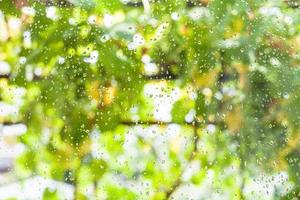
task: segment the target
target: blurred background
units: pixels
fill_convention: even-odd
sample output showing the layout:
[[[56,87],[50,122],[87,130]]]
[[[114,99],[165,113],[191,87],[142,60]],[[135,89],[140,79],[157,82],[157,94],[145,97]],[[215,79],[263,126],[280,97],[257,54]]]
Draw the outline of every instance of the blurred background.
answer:
[[[296,0],[135,0],[0,0],[0,199],[53,200],[63,199],[154,200],[170,199],[177,200],[224,200],[229,199],[254,200],[300,199],[300,162],[299,158],[300,122],[300,2]]]

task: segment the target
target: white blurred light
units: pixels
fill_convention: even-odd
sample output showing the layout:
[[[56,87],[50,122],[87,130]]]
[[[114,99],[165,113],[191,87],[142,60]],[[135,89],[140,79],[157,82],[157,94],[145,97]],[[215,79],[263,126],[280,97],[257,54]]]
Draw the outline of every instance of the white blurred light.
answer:
[[[110,35],[106,34],[102,35],[100,38],[101,42],[105,43],[106,42],[110,39]]]
[[[9,74],[11,70],[10,66],[7,62],[3,61],[0,61],[0,75],[4,75]]]
[[[135,34],[133,37],[133,42],[130,42],[128,45],[128,49],[130,50],[134,50],[140,46],[143,46],[145,44],[145,40],[143,36],[139,34]]]
[[[3,136],[16,136],[21,135],[25,133],[26,133],[27,129],[27,127],[23,124],[17,124],[13,125],[7,126],[0,125],[0,135]]]
[[[177,12],[173,12],[172,14],[171,12],[171,18],[175,21],[179,20],[179,14]]]
[[[113,16],[109,14],[105,14],[103,18],[104,26],[108,28],[112,26],[113,24]]]
[[[16,116],[18,113],[19,109],[15,106],[7,104],[6,103],[0,102],[0,117],[6,117],[10,115]]]
[[[22,7],[22,13],[29,16],[35,16],[35,9],[32,7],[24,6],[26,7]]]
[[[20,57],[19,62],[21,64],[25,64],[27,60],[26,57]]]
[[[185,117],[185,121],[189,123],[190,123],[194,120],[196,113],[197,112],[193,109],[191,109]]]
[[[34,69],[34,74],[37,76],[41,76],[42,74],[42,68],[38,67]]]
[[[64,64],[65,62],[65,58],[60,56],[58,59],[58,64]]]
[[[21,27],[22,23],[21,19],[15,18],[10,18],[8,22],[9,28],[13,30],[17,30]]]
[[[26,31],[23,33],[24,47],[26,48],[30,48],[32,45],[31,36],[31,32],[30,31]]]
[[[57,8],[53,6],[49,6],[51,7],[47,7],[46,10],[46,17],[54,21],[58,20],[59,18],[57,11]]]
[[[202,92],[204,95],[209,97],[212,96],[212,90],[209,88],[204,88],[202,91]]]
[[[84,62],[92,64],[95,64],[98,60],[99,56],[99,52],[95,50],[91,52],[90,57],[88,57],[84,58]]]
[[[87,22],[88,20],[88,23],[92,25],[96,24],[96,19],[97,19],[96,15],[91,15],[90,17],[89,15]]]
[[[214,133],[216,130],[216,126],[213,124],[208,124],[206,128],[206,131],[209,133]]]
[[[192,9],[189,14],[189,16],[192,20],[196,20],[195,21],[200,19],[204,17],[208,17],[210,14],[208,9],[203,7],[197,7],[193,9]]]
[[[31,81],[33,80],[34,76],[33,71],[33,67],[31,65],[27,65],[25,70],[25,74],[26,80]]]
[[[136,46],[140,46],[144,45],[145,41],[144,37],[143,36],[139,34],[135,34],[133,37],[133,42]]]
[[[158,73],[159,69],[155,63],[146,63],[144,66],[145,73],[148,75],[152,75]]]
[[[142,56],[142,62],[146,64],[146,63],[150,63],[151,59],[149,55],[146,54]]]

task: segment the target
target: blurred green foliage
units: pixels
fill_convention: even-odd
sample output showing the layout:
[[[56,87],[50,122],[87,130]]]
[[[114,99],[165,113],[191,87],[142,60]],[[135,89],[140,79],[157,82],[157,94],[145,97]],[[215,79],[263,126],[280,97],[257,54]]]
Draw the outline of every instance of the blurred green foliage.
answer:
[[[0,5],[0,100],[6,104],[20,106],[19,115],[0,117],[1,124],[24,123],[28,129],[18,140],[26,146],[24,153],[18,158],[16,169],[19,176],[35,174],[70,184],[74,187],[74,199],[272,199],[296,199],[300,191],[299,130],[300,109],[299,88],[300,13],[296,1],[226,0],[157,0],[149,1],[89,0],[50,1],[1,0]],[[246,189],[253,179],[263,174],[272,175],[280,172],[287,173],[288,179],[282,178],[282,184],[267,194],[260,196]],[[43,199],[60,199],[58,192],[46,189],[43,194]],[[172,116],[159,119],[159,106],[157,102],[161,102],[166,109],[161,116]],[[24,89],[24,94],[16,97],[16,89]],[[87,192],[89,187],[93,188],[93,195]]]

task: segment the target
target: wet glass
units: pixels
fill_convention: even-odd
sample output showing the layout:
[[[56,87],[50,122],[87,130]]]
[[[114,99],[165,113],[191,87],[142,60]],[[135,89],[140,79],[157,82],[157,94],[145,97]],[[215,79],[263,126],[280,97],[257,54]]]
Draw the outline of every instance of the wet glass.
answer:
[[[239,0],[48,0],[44,1],[24,0],[0,0],[0,199],[40,200],[83,200],[87,199],[102,200],[232,200],[261,200],[298,199],[300,195],[299,147],[300,133],[300,56],[300,12],[298,0],[255,0],[249,1]]]

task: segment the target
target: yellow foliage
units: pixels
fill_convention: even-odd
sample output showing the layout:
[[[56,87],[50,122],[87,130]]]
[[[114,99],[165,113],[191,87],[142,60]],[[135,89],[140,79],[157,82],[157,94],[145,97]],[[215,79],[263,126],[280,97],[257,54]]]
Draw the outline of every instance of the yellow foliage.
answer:
[[[170,143],[171,147],[170,148],[173,152],[178,153],[179,153],[179,152],[181,148],[181,138],[178,136],[176,137],[171,140],[171,145]]]
[[[86,88],[89,98],[92,100],[96,101],[96,103],[102,106],[108,106],[113,103],[114,98],[115,100],[116,94],[116,87],[112,87],[112,86],[101,88],[100,83],[101,82],[97,80],[92,82],[86,87],[88,88]]]
[[[248,66],[245,65],[241,63],[236,63],[233,65],[239,74],[239,80],[238,85],[240,89],[241,89],[245,88],[247,79],[246,75],[247,75],[248,70]]]
[[[101,96],[101,91],[99,87],[100,85],[100,81],[97,80],[92,82],[87,86],[87,91],[88,95],[91,99],[97,101],[95,102],[100,102]]]
[[[113,101],[116,95],[116,88],[114,87],[109,87],[105,88],[103,100],[104,105],[106,106],[110,105]]]
[[[243,21],[241,20],[243,19],[238,18],[240,19],[236,19],[233,23],[233,29],[235,32],[239,32],[243,29],[244,25]]]
[[[85,155],[91,151],[91,147],[92,143],[91,140],[85,140],[79,147],[78,149],[78,153],[80,157],[84,156]]]
[[[233,27],[227,27],[229,28],[225,30],[224,35],[225,39],[227,39],[235,37],[240,34],[244,27],[244,23],[241,19],[238,19],[234,20],[231,26]]]
[[[287,168],[288,166],[287,162],[286,161],[286,156],[291,152],[296,149],[299,145],[300,137],[300,132],[298,132],[293,134],[288,138],[286,146],[279,152],[279,157],[278,155],[279,161],[279,166],[278,164],[279,169],[283,170]]]
[[[241,115],[241,110],[239,107],[235,109],[226,113],[226,116],[225,121],[227,125],[230,132],[233,133],[238,133],[241,128],[243,123],[243,119]]]
[[[216,80],[218,76],[219,70],[220,69],[216,68],[206,73],[201,74],[197,73],[194,73],[194,75],[193,79],[197,88],[210,87],[214,85]]]
[[[186,37],[188,37],[190,35],[191,31],[186,25],[181,25],[180,27],[180,31],[179,31],[181,35],[182,35]]]

